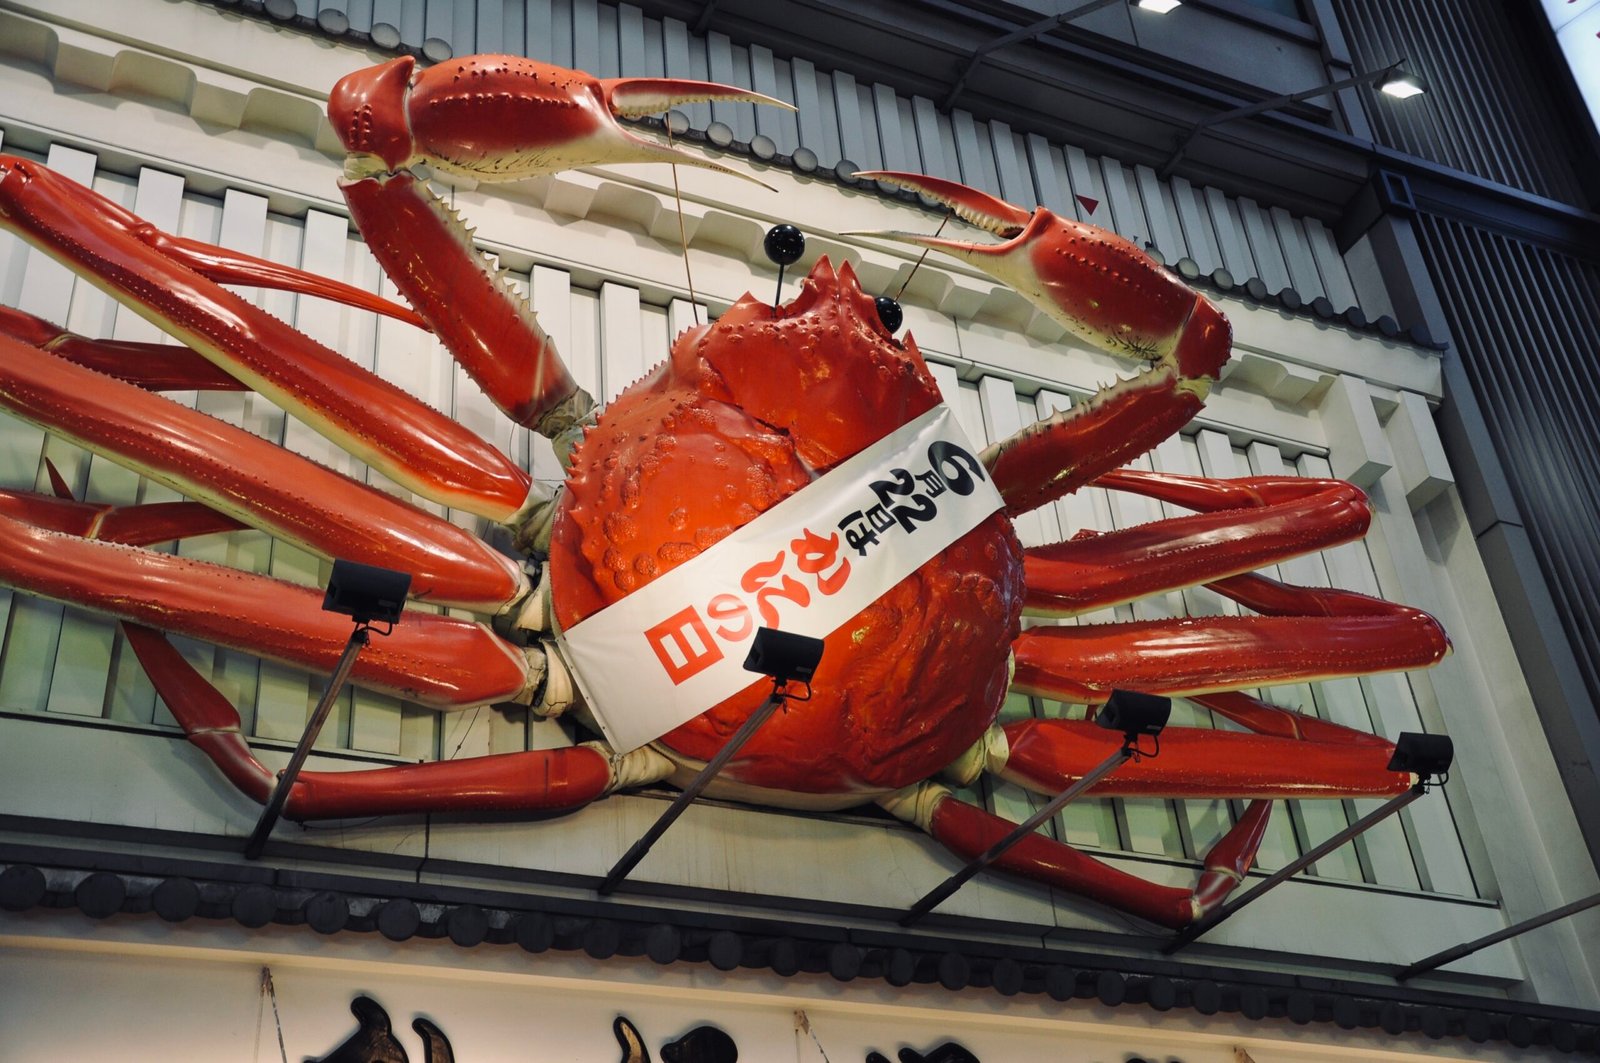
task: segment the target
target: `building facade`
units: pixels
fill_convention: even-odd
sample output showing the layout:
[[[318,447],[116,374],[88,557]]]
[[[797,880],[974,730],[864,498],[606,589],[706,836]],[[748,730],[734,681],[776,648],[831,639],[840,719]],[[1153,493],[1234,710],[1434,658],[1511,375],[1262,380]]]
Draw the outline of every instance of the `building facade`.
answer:
[[[1234,324],[1235,354],[1201,414],[1135,465],[1180,475],[1339,476],[1367,491],[1375,513],[1367,538],[1274,567],[1287,583],[1347,588],[1428,609],[1449,631],[1456,652],[1437,669],[1269,688],[1272,702],[1392,739],[1408,730],[1451,734],[1457,757],[1447,783],[1179,951],[1151,926],[1059,891],[982,875],[912,928],[899,917],[961,863],[921,833],[873,812],[798,813],[709,800],[694,804],[615,896],[594,887],[667,805],[663,788],[611,796],[558,819],[438,814],[279,827],[259,862],[239,855],[258,813],[184,737],[112,620],[8,591],[0,674],[0,1014],[14,1058],[246,1058],[326,1055],[349,1034],[354,997],[377,999],[413,1054],[425,1039],[403,1027],[425,1014],[466,1059],[637,1059],[612,1021],[626,1015],[651,1052],[704,1023],[724,1030],[745,1059],[851,1059],[958,1043],[979,1059],[1559,1058],[1600,1049],[1600,914],[1592,909],[1402,983],[1394,973],[1430,954],[1595,894],[1595,490],[1583,471],[1596,446],[1582,399],[1595,374],[1594,141],[1562,79],[1540,75],[1546,30],[1481,3],[1452,17],[1323,0],[1267,5],[1198,0],[1164,16],[1123,5],[928,3],[278,2],[0,0],[0,151],[44,163],[170,231],[393,295],[337,195],[343,152],[324,105],[339,77],[402,53],[435,64],[477,52],[518,54],[598,74],[698,78],[748,86],[797,108],[686,104],[666,124],[679,144],[771,187],[689,167],[600,166],[494,187],[433,177],[539,315],[580,384],[607,402],[662,360],[682,330],[721,315],[746,291],[790,299],[819,256],[850,263],[867,293],[891,295],[970,440],[990,444],[1130,373],[973,268],[862,233],[936,230],[944,213],[857,170],[922,171],[1121,233],[1216,302]],[[554,488],[563,474],[548,444],[499,413],[424,331],[308,297],[250,288],[256,304],[467,425]],[[585,737],[571,724],[500,707],[445,714],[359,688],[345,691],[311,761],[318,770],[355,770],[565,747]],[[1076,802],[1041,829],[1122,869],[1185,888],[1245,803],[1145,797]],[[283,764],[323,677],[206,644],[179,641],[184,657],[222,692],[263,763]],[[155,341],[156,328],[17,238],[0,234],[0,302],[89,336]],[[77,498],[122,505],[172,500],[171,491],[17,418],[0,426],[5,488],[51,491],[53,468]],[[178,400],[386,490],[400,490],[253,392],[195,392]],[[1015,521],[1027,546],[1174,516],[1173,506],[1089,488]],[[1281,802],[1246,888],[1374,810],[1366,800]],[[178,554],[320,587],[330,562],[251,530],[179,543]],[[1430,84],[1421,100],[1393,101],[1357,86],[1219,123],[1208,120],[1244,105],[1385,68],[1401,57]],[[1086,620],[1148,620],[1239,611],[1201,588],[1148,597]],[[986,779],[962,796],[1015,821],[1043,802]],[[780,222],[807,234],[806,256],[781,281],[762,240]],[[1013,694],[1002,719],[1083,711]],[[1175,725],[1228,728],[1199,705],[1177,703]],[[477,517],[434,509],[487,536]]]

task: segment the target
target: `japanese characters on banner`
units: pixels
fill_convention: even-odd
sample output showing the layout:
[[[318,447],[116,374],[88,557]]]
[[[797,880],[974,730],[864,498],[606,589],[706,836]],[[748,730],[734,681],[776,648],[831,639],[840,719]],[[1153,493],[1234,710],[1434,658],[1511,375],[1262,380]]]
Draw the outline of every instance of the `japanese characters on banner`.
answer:
[[[876,442],[693,559],[560,634],[561,646],[598,724],[618,753],[642,746],[759,680],[741,667],[756,629],[767,627],[824,638],[1004,505],[948,407],[941,405]]]

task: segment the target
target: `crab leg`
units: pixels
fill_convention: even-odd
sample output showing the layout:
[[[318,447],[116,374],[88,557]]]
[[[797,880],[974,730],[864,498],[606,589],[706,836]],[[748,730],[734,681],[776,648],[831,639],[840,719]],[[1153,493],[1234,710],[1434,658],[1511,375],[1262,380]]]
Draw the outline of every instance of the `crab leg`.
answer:
[[[1156,884],[1111,866],[1064,843],[1039,834],[1029,835],[1004,853],[995,864],[999,869],[1077,894],[1175,930],[1187,925],[1223,900],[1241,880],[1253,862],[1268,821],[1271,806],[1269,801],[1253,801],[1239,820],[1207,854],[1199,880],[1192,890]],[[962,859],[973,859],[1006,836],[1016,825],[956,798],[944,785],[922,782],[878,801],[892,814],[923,829]]]
[[[413,573],[413,596],[493,613],[503,611],[526,595],[528,581],[518,566],[461,528],[238,428],[121,381],[110,379],[0,334],[0,403],[25,419],[152,478],[223,513],[327,557],[341,557]]]
[[[98,340],[78,335],[35,316],[12,308],[0,307],[0,333],[82,366],[150,390],[183,390],[230,391],[247,390],[245,386],[188,348],[172,344],[132,341]]]
[[[87,608],[118,619],[152,626],[314,671],[328,672],[339,658],[349,634],[348,619],[322,611],[322,591],[191,559],[78,537],[37,527],[0,515],[0,583],[50,599]],[[500,639],[482,624],[449,616],[413,612],[386,638],[377,639],[356,662],[353,679],[364,686],[442,710],[531,698],[543,675],[526,654]]]
[[[1264,616],[1214,616],[1069,627],[1038,627],[1022,633],[1014,644],[1016,666],[1013,689],[1071,703],[1102,704],[1116,687],[1169,695],[1184,695],[1426,667],[1439,662],[1449,651],[1449,642],[1438,622],[1422,611],[1347,591],[1294,587],[1257,575],[1238,575],[1207,585]]]
[[[871,234],[948,252],[1007,284],[1081,340],[1118,355],[1149,363],[1138,377],[1102,389],[1089,402],[1036,423],[985,450],[982,457],[1013,516],[1055,500],[1145,452],[1188,422],[1200,408],[1231,352],[1231,326],[1213,304],[1160,267],[1134,244],[1115,234],[1059,216],[1041,206],[1030,212],[958,183],[916,174],[874,171],[857,175],[902,186],[947,204],[960,218],[1005,238],[999,244],[980,244],[902,233]]]
[[[285,813],[294,820],[449,811],[528,811],[573,809],[610,791],[616,780],[610,758],[593,746],[579,746],[348,772],[301,772],[288,797]],[[158,632],[138,624],[123,624],[127,637],[154,685],[193,745],[203,751],[238,789],[257,803],[267,802],[276,778],[255,756],[243,735],[237,710]]]
[[[1091,789],[1094,796],[1150,796],[1183,798],[1252,799],[1391,796],[1405,791],[1416,781],[1412,775],[1386,769],[1394,747],[1382,738],[1269,705],[1240,692],[1201,696],[1196,700],[1249,727],[1261,727],[1272,733],[1245,733],[1172,727],[1162,733],[1160,757],[1133,760]],[[985,769],[1035,792],[1052,795],[1072,784],[1118,748],[1123,738],[1087,720],[1027,719],[1003,726],[1000,735],[985,743]]]
[[[1121,469],[1099,476],[1095,485],[1142,494],[1202,512],[1106,533],[1084,532],[1068,541],[1027,549],[1025,558],[1026,612],[1036,616],[1065,617],[1233,575],[1362,537],[1371,523],[1365,493],[1344,481],[1291,477],[1256,477],[1222,480]]]
[[[456,215],[405,169],[420,162],[481,181],[509,181],[595,164],[654,161],[681,162],[735,174],[714,163],[632,135],[615,118],[655,113],[681,101],[714,99],[789,105],[744,89],[704,82],[646,78],[602,79],[515,56],[472,56],[420,71],[409,56],[349,75],[336,85],[328,104],[331,121],[350,154],[342,187],[355,221],[384,270],[495,404],[514,420],[555,439],[590,412],[593,400],[579,389],[527,304],[472,246],[471,235]]]
[[[177,502],[122,506],[78,502],[70,498],[20,491],[0,490],[0,513],[36,527],[84,538],[135,546],[143,546],[213,533],[234,531],[246,527],[242,523],[195,502]]]
[[[528,499],[531,478],[492,447],[450,419],[249,303],[210,278],[297,287],[303,291],[342,296],[345,287],[306,280],[304,275],[213,248],[202,256],[193,244],[163,234],[115,203],[32,162],[0,154],[0,223],[79,273],[243,383],[289,411],[353,455],[420,495],[492,519],[505,520],[520,510]],[[368,295],[371,309],[387,305]]]

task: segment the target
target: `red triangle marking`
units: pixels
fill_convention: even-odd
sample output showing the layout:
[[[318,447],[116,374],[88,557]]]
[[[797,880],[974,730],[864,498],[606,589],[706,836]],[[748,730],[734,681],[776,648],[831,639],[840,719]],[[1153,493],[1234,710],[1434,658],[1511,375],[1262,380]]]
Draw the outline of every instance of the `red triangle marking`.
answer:
[[[1086,214],[1094,214],[1098,208],[1099,204],[1098,200],[1081,194],[1074,197],[1083,208]]]

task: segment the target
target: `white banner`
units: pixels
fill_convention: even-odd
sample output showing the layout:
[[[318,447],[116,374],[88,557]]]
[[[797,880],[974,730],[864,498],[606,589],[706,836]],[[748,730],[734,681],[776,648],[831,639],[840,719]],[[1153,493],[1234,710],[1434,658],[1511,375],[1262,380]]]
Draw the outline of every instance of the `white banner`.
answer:
[[[557,636],[586,700],[612,746],[620,753],[640,747],[759,680],[741,666],[758,627],[824,638],[1004,505],[948,407],[942,404],[855,455],[699,555]]]

